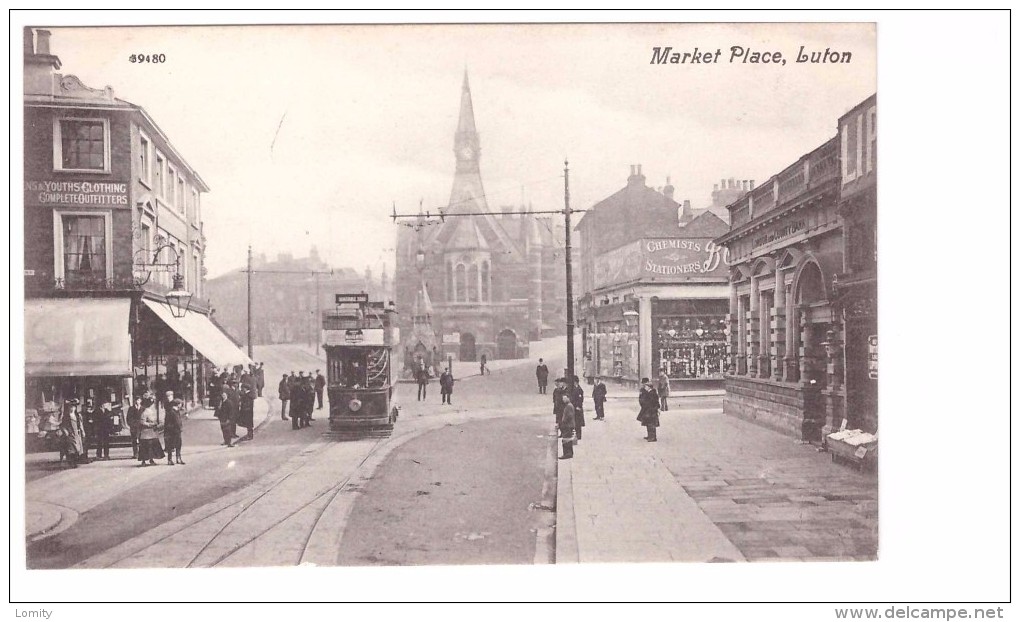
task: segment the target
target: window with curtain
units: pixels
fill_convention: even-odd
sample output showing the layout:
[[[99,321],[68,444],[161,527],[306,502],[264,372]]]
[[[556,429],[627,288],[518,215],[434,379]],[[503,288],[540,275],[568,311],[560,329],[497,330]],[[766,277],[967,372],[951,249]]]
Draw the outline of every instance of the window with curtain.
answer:
[[[105,217],[100,216],[63,216],[63,243],[64,277],[66,284],[87,284],[105,280],[107,274]]]
[[[60,121],[61,168],[66,169],[106,170],[105,128],[102,120],[72,120],[66,119]]]

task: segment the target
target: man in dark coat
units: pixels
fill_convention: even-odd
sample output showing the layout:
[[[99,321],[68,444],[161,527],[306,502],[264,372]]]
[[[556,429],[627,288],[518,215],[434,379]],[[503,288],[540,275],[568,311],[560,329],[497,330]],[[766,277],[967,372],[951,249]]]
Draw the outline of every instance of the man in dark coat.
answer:
[[[288,420],[287,411],[288,403],[291,399],[291,386],[287,374],[283,374],[280,382],[278,386],[278,396],[281,402],[281,414],[282,420]]]
[[[603,381],[598,376],[595,380],[595,384],[592,396],[596,415],[594,420],[605,420],[604,406],[606,401],[607,389]]]
[[[169,404],[166,410],[164,424],[164,436],[165,440],[168,465],[175,465],[174,457],[175,453],[177,464],[184,465],[181,455],[182,443],[182,435],[185,416],[184,411],[184,405],[181,399],[173,399]]]
[[[253,440],[254,428],[254,410],[255,390],[253,378],[251,382],[242,382],[239,391],[239,410],[237,423],[248,430],[243,440]]]
[[[576,443],[579,443],[582,436],[582,430],[585,425],[583,404],[584,400],[584,393],[579,381],[579,377],[575,375],[570,389],[571,401],[575,411],[575,429]]]
[[[316,376],[314,382],[315,393],[317,401],[317,409],[323,409],[323,395],[326,384],[326,378],[321,374],[321,370],[316,370]]]
[[[231,439],[238,438],[237,429],[240,406],[240,395],[238,389],[238,381],[231,375],[227,380],[223,391],[224,397],[230,404],[229,408],[230,412],[230,429]]]
[[[569,459],[573,457],[573,443],[572,439],[574,432],[574,428],[576,417],[569,395],[565,393],[561,397],[561,413],[558,421],[559,435],[562,440],[563,454],[559,459]]]
[[[109,460],[110,437],[113,433],[113,420],[112,405],[109,400],[104,400],[99,409],[95,411],[94,418],[94,427],[96,439],[96,460]]]
[[[83,457],[81,461],[86,464],[90,462],[89,454],[91,446],[95,440],[96,424],[98,413],[92,398],[86,399],[85,404],[81,411],[81,420],[85,434],[83,440]]]
[[[452,404],[452,393],[454,385],[454,380],[452,375],[449,370],[444,368],[444,369],[440,377],[440,381],[442,401],[443,404]]]
[[[639,396],[640,411],[638,415],[637,420],[647,428],[647,435],[644,439],[650,442],[656,442],[657,438],[656,429],[659,425],[659,411],[660,403],[658,394],[650,380],[647,377],[642,379],[642,386]]]
[[[559,424],[563,409],[563,405],[562,396],[566,394],[565,383],[565,378],[560,377],[555,380],[555,385],[553,395],[553,412],[556,423]]]
[[[549,373],[548,368],[540,357],[538,366],[536,368],[536,375],[538,386],[539,394],[545,394],[546,391]]]
[[[265,386],[265,376],[264,365],[261,361],[255,371],[256,387],[258,397],[262,397],[263,390]]]
[[[418,401],[421,401],[425,399],[427,394],[427,387],[429,378],[427,369],[423,360],[416,365],[416,377],[418,388]]]
[[[236,403],[232,398],[231,393],[235,393],[228,382],[219,396],[219,402],[216,407],[215,416],[219,421],[224,442],[222,444],[233,448],[233,431],[235,420],[237,414]]]

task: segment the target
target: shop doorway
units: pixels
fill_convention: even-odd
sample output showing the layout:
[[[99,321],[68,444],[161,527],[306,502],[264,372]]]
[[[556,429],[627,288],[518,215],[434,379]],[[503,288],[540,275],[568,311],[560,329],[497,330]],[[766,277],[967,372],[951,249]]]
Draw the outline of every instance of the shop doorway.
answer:
[[[460,346],[459,359],[465,361],[475,361],[477,357],[475,336],[470,333],[466,333],[462,332],[460,338]]]
[[[497,359],[517,359],[517,337],[515,332],[510,329],[505,329],[499,333],[497,340]]]

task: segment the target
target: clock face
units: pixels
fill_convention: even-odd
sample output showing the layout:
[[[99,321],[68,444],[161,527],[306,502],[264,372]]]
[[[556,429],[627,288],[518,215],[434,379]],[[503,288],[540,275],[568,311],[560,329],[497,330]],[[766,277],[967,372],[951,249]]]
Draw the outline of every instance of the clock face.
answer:
[[[472,159],[474,155],[474,150],[470,147],[464,147],[460,150],[460,154],[463,159]]]

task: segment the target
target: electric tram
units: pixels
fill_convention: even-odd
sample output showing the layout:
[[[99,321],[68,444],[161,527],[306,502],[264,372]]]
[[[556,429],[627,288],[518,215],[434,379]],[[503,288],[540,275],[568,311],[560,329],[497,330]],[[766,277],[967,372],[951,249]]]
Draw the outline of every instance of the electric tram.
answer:
[[[323,313],[322,322],[324,347],[327,359],[327,387],[329,399],[329,422],[331,431],[348,432],[391,430],[399,411],[393,404],[393,381],[391,353],[399,341],[398,328],[393,325],[395,313],[392,303],[370,302],[367,294],[336,294],[336,308]]]

